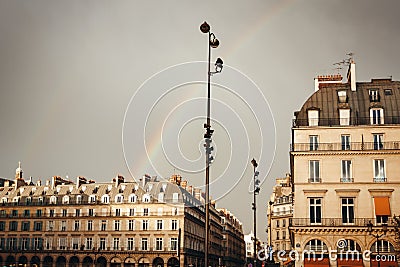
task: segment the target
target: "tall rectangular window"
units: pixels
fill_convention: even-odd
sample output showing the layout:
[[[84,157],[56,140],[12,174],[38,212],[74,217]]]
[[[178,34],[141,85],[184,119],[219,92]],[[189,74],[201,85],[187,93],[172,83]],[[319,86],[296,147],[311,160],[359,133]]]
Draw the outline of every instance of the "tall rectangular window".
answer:
[[[375,159],[374,162],[374,182],[386,182],[385,169],[385,161],[382,159]]]
[[[80,221],[76,220],[74,223],[74,231],[79,231],[80,225]]]
[[[342,150],[350,150],[351,146],[350,148],[350,135],[341,135],[341,144]]]
[[[115,209],[115,216],[121,216],[121,209]]]
[[[143,220],[142,223],[142,230],[148,230],[148,220]]]
[[[350,160],[342,160],[341,163],[341,182],[353,182],[352,173],[352,161]]]
[[[350,124],[350,109],[339,109],[339,113],[340,123],[341,126],[346,126]]]
[[[21,229],[23,231],[30,231],[30,222],[29,221],[27,222],[22,222]]]
[[[171,221],[171,229],[173,230],[177,230],[178,228],[178,221],[174,219],[174,220]]]
[[[308,125],[311,126],[318,126],[319,118],[319,111],[317,110],[308,110]]]
[[[309,207],[310,223],[313,224],[320,224],[322,221],[322,199],[320,198],[309,198]]]
[[[87,225],[87,229],[88,231],[92,231],[93,229],[93,221],[92,220],[88,220]]]
[[[132,208],[130,209],[129,210],[129,216],[134,216],[135,214],[135,210],[136,209]]]
[[[127,244],[128,248],[126,249],[130,250],[134,250],[135,248],[134,238],[128,238]]]
[[[383,148],[383,134],[373,134],[374,150],[382,150]]]
[[[42,228],[43,222],[34,222],[34,231],[42,231],[42,230],[43,226]]]
[[[141,250],[146,251],[148,250],[148,238],[142,238],[141,241]]]
[[[143,211],[143,216],[148,216],[149,214],[149,209],[148,208],[144,208]]]
[[[92,237],[88,237],[87,239],[86,237],[86,249],[90,250],[93,249],[93,239]]]
[[[17,231],[18,226],[18,222],[16,221],[10,221],[9,226],[9,230],[12,231]]]
[[[119,238],[113,238],[113,250],[119,250],[120,240]]]
[[[343,198],[341,199],[342,211],[342,223],[345,224],[353,224],[354,222],[354,198]]]
[[[157,230],[163,230],[163,220],[157,220]]]
[[[102,220],[101,223],[101,231],[106,231],[107,229],[107,221],[106,220]]]
[[[170,239],[170,250],[172,251],[176,251],[178,247],[178,238],[174,237]]]
[[[309,161],[309,182],[320,182],[320,164],[319,160],[313,160]]]
[[[106,250],[106,238],[102,237],[100,239],[100,243],[99,241],[100,245],[99,246],[100,250]]]
[[[66,221],[61,221],[60,227],[60,231],[66,231]]]
[[[371,109],[370,110],[370,120],[372,125],[383,124],[384,124],[384,118],[383,109],[381,108],[373,108]]]
[[[161,238],[157,237],[156,240],[156,245],[155,249],[158,250],[162,250],[163,248],[163,238]]]
[[[378,102],[380,101],[380,97],[378,89],[370,89],[369,92],[369,97],[371,102]]]
[[[114,223],[114,229],[115,231],[119,231],[120,229],[120,220],[115,220]]]
[[[309,141],[310,151],[317,150],[318,150],[318,136],[316,135],[310,135],[309,137]]]
[[[128,220],[128,230],[131,231],[135,230],[135,220]]]
[[[89,209],[88,212],[88,216],[94,216],[94,209]]]

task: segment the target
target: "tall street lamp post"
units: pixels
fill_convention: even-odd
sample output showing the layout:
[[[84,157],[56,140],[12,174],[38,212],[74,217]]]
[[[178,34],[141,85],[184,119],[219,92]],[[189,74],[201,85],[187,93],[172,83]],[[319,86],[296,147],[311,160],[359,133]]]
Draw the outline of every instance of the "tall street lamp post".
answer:
[[[381,234],[373,234],[373,225],[371,221],[369,221],[369,223],[367,225],[367,230],[372,237],[376,238],[376,245],[377,255],[375,260],[377,261],[378,265],[378,267],[380,267],[380,252],[379,239],[383,236],[385,236],[388,230],[388,226],[387,223],[383,223],[382,225],[382,229],[383,233]]]
[[[206,172],[205,185],[206,189],[205,204],[205,211],[206,215],[205,222],[205,256],[204,261],[205,267],[209,267],[209,261],[208,257],[209,255],[209,230],[210,226],[209,221],[209,171],[210,162],[214,159],[211,155],[213,148],[211,145],[212,140],[211,138],[214,131],[211,128],[210,107],[211,91],[211,75],[222,72],[223,65],[223,61],[219,58],[216,60],[214,73],[211,70],[211,48],[216,48],[219,46],[219,42],[216,38],[214,34],[210,31],[210,27],[205,21],[200,27],[201,33],[208,33],[208,70],[207,93],[207,117],[206,122],[204,125],[206,132],[204,135],[205,141],[204,145],[206,150]]]
[[[260,181],[257,178],[259,174],[259,172],[255,170],[258,166],[258,164],[254,158],[253,158],[251,162],[253,166],[253,203],[252,207],[253,211],[253,224],[254,230],[253,228],[254,234],[254,246],[253,250],[254,258],[254,267],[256,267],[257,261],[257,246],[256,227],[256,195],[259,193],[260,189],[259,185]]]

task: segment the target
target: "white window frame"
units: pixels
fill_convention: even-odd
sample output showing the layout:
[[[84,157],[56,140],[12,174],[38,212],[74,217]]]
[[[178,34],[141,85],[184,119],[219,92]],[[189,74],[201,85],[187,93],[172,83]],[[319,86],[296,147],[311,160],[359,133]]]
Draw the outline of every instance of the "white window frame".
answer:
[[[352,182],[352,162],[352,161],[347,159],[345,160],[341,160],[341,182]]]
[[[384,159],[374,159],[373,162],[374,178],[374,182],[385,182],[386,180],[386,163]],[[377,170],[377,166],[379,169],[381,170]],[[381,169],[382,167],[382,171]]]
[[[319,124],[319,110],[308,110],[308,126],[318,126]]]
[[[350,125],[350,109],[339,109],[339,115],[340,125],[342,126],[346,126]]]
[[[317,183],[321,182],[321,178],[320,169],[321,171],[320,164],[320,160],[310,160],[309,163],[309,182],[313,183]]]
[[[370,121],[371,125],[379,125],[384,124],[384,109],[382,108],[371,108],[370,111]]]

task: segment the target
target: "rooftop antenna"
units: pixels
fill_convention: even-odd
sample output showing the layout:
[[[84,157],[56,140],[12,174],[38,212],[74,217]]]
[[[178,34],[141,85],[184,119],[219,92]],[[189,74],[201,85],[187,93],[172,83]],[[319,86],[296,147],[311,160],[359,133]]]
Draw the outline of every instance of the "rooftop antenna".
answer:
[[[351,65],[349,64],[353,62],[353,58],[354,54],[353,52],[350,52],[345,55],[349,56],[349,58],[347,58],[345,62],[347,66],[348,65]]]
[[[345,60],[342,60],[342,61],[334,63],[332,64],[336,67],[333,69],[337,70],[337,74],[340,74],[340,72],[343,68],[344,63],[345,65]]]

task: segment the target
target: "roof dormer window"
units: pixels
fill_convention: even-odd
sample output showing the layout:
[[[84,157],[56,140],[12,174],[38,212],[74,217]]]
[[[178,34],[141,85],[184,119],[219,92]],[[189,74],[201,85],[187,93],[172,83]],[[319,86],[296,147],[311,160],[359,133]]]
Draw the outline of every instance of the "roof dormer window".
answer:
[[[346,91],[342,90],[337,92],[338,94],[338,99],[339,103],[346,103],[348,102],[347,93]]]
[[[369,93],[370,102],[378,102],[380,101],[380,97],[378,89],[371,89],[370,88]]]
[[[319,118],[319,110],[314,109],[312,110],[308,110],[308,125],[311,126],[318,126]]]

